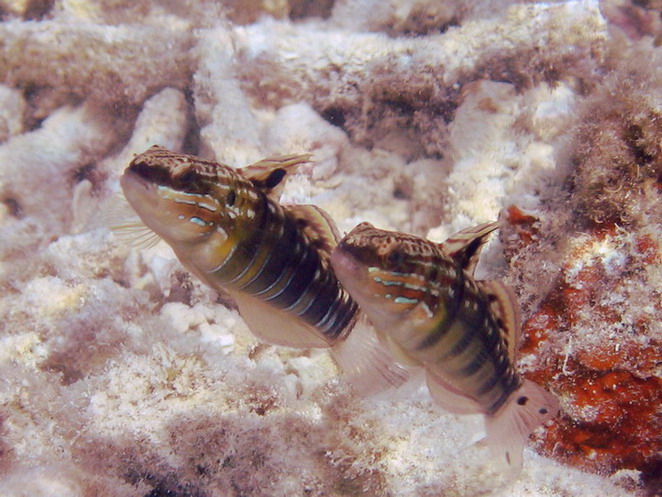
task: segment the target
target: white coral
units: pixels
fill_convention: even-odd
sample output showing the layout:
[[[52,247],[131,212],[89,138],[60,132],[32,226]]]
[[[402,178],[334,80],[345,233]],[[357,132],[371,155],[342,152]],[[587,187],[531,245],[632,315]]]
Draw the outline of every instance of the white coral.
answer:
[[[121,170],[133,155],[155,143],[241,167],[270,154],[313,152],[316,165],[302,167],[285,189],[285,201],[314,203],[327,209],[345,232],[364,219],[386,228],[403,229],[439,238],[470,223],[494,219],[508,200],[540,208],[538,191],[563,178],[563,139],[579,96],[575,83],[602,62],[608,33],[596,1],[536,2],[480,1],[467,8],[466,2],[413,0],[336,2],[329,19],[275,20],[261,14],[283,13],[306,2],[250,2],[234,9],[210,0],[181,2],[59,1],[44,20],[25,21],[31,2],[1,1],[0,10],[12,17],[0,24],[0,287],[0,452],[2,496],[103,495],[114,497],[157,495],[261,496],[308,495],[548,495],[550,491],[570,496],[594,493],[609,497],[628,493],[607,480],[582,474],[530,453],[521,480],[512,486],[488,472],[472,419],[460,421],[433,408],[422,390],[367,401],[348,393],[327,354],[258,345],[224,295],[216,295],[185,272],[167,247],[157,246],[137,254],[107,232],[104,216]],[[549,86],[538,71],[555,68],[558,86]],[[231,21],[239,17],[258,21],[240,27]]]

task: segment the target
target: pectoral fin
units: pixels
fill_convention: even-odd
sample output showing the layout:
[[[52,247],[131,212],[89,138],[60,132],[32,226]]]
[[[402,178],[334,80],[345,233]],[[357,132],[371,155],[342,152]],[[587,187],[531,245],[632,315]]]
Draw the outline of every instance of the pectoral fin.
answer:
[[[388,348],[379,338],[375,330],[363,316],[356,323],[346,338],[331,349],[331,353],[346,379],[360,395],[372,395],[387,389],[399,387],[406,383],[410,375],[409,369],[397,363],[389,352]]]
[[[413,366],[420,367],[421,365],[420,361],[418,361],[405,351],[399,344],[395,342],[391,335],[386,334],[386,342],[388,345],[392,355],[399,363],[408,366]]]
[[[101,215],[102,222],[107,225],[117,238],[122,242],[137,249],[146,249],[155,246],[161,239],[158,235],[145,225],[142,220],[129,204],[123,194],[117,193],[109,202],[106,208]]]
[[[253,183],[256,187],[260,189],[272,199],[277,201],[280,197],[284,184],[284,180],[288,174],[293,174],[299,164],[310,162],[312,154],[305,154],[303,155],[289,155],[266,158],[253,164],[244,167],[239,170],[242,175]]]

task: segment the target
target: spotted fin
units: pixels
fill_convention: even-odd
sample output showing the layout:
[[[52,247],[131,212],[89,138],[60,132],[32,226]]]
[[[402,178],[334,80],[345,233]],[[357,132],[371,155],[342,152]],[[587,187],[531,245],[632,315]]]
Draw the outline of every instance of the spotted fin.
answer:
[[[386,334],[386,342],[393,357],[397,361],[401,364],[409,366],[416,366],[420,367],[421,363],[414,358],[404,350],[402,348],[392,337],[391,334]]]
[[[277,201],[282,193],[284,185],[284,180],[287,174],[292,174],[300,164],[310,162],[312,154],[304,154],[302,155],[293,155],[279,156],[267,158],[242,168],[239,170],[242,175],[269,196],[273,200]]]
[[[312,245],[320,254],[323,260],[328,261],[333,250],[340,240],[340,236],[334,222],[326,212],[317,206],[311,205],[286,205],[284,207],[295,220],[300,229],[302,230]]]
[[[496,222],[486,223],[459,231],[440,244],[439,245],[442,251],[452,257],[469,275],[473,276],[482,246],[486,243],[488,235],[495,230],[500,227],[500,222]]]
[[[554,418],[559,412],[559,402],[553,395],[529,380],[524,380],[521,387],[511,395],[506,403],[493,415],[486,417],[486,441],[496,463],[507,472],[516,475],[521,469],[523,460],[522,452],[530,434],[539,426]]]
[[[240,314],[253,334],[259,339],[270,344],[299,348],[328,348],[331,344],[312,327],[295,319],[283,312],[253,297],[242,292],[233,292],[228,292],[237,305]]]
[[[499,281],[478,281],[477,284],[487,295],[490,303],[490,310],[497,320],[501,336],[506,344],[511,362],[514,363],[516,354],[518,348],[521,323],[521,319],[519,307],[516,297],[512,289],[507,285]]]

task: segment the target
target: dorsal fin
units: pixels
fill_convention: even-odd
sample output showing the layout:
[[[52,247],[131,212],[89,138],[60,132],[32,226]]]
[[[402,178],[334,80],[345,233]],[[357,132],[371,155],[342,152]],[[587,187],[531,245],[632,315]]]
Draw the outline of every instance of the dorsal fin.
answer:
[[[323,260],[328,261],[333,250],[340,240],[340,236],[334,222],[329,215],[325,211],[318,207],[313,205],[301,204],[303,205],[287,205],[283,206],[294,219],[299,227],[304,233],[310,242],[319,252]]]
[[[297,165],[311,161],[312,154],[305,154],[303,155],[294,155],[278,156],[266,158],[255,163],[244,167],[239,170],[244,177],[252,182],[254,186],[260,189],[271,198],[277,201],[280,197],[284,184],[284,180],[287,175],[295,172]]]
[[[486,223],[459,231],[440,244],[439,245],[442,250],[456,261],[469,275],[473,276],[480,252],[482,247],[485,243],[488,234],[500,227],[500,222],[496,222]]]
[[[510,359],[514,363],[518,345],[520,329],[520,312],[516,297],[512,289],[504,283],[497,281],[478,281],[477,284],[487,295],[490,303],[490,309],[497,321],[500,333],[507,346]]]

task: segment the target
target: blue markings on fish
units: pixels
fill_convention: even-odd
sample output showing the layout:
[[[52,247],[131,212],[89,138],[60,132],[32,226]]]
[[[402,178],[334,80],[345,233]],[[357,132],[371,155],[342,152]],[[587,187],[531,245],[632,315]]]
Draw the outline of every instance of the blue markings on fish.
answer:
[[[356,303],[340,284],[330,266],[329,257],[339,238],[334,223],[322,209],[312,205],[281,205],[278,200],[286,177],[300,164],[310,161],[310,155],[296,155],[268,158],[240,169],[154,146],[132,160],[121,178],[122,189],[128,202],[141,219],[116,226],[116,231],[128,231],[151,243],[151,232],[169,244],[182,264],[201,281],[212,288],[230,293],[250,330],[263,341],[282,346],[329,348],[342,369],[359,384],[365,371],[375,371],[384,385],[399,384],[404,380],[404,371],[392,362],[389,355],[359,311]]]
[[[557,414],[558,404],[556,398],[531,381],[523,379],[515,370],[514,365],[520,323],[518,307],[512,291],[505,284],[495,281],[476,281],[473,276],[479,253],[488,235],[498,227],[498,223],[489,223],[461,231],[440,245],[411,235],[377,229],[368,223],[361,223],[341,241],[331,257],[332,265],[338,278],[388,344],[395,358],[402,364],[424,368],[431,397],[444,409],[457,414],[482,413],[486,420],[487,442],[498,463],[515,472],[521,468],[523,447],[531,431]]]

